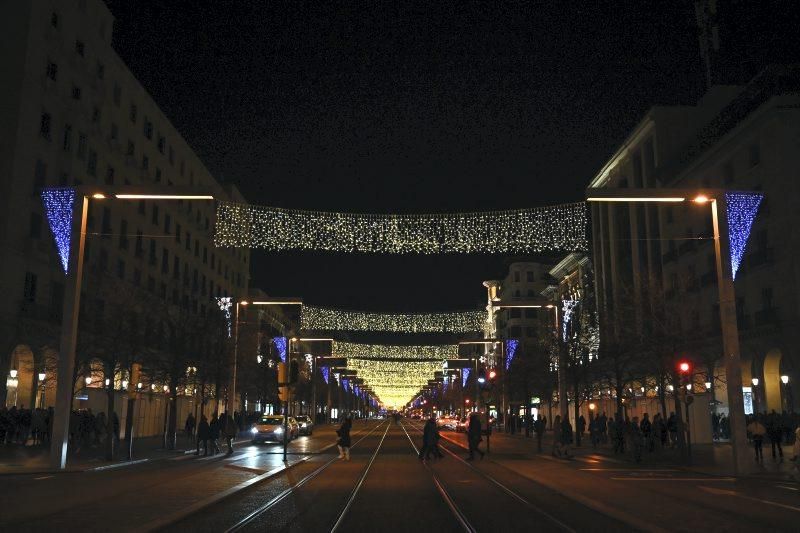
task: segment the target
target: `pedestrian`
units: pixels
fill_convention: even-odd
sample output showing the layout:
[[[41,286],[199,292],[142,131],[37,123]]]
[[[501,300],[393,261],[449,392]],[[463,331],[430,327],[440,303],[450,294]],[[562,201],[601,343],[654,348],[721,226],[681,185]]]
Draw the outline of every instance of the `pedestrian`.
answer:
[[[220,434],[220,422],[218,417],[216,413],[212,415],[212,418],[209,425],[210,430],[209,433],[209,438],[211,446],[211,451],[212,455],[214,455],[221,452],[218,441]]]
[[[780,462],[783,462],[783,453],[781,443],[783,432],[782,420],[773,408],[767,419],[767,435],[770,441],[771,447],[771,453],[773,461],[776,461],[779,455]],[[778,456],[776,456],[776,449],[777,447]]]
[[[643,436],[640,423],[638,417],[634,417],[629,425],[629,431],[631,446],[635,461],[637,463],[641,462],[643,443],[642,445]]]
[[[754,446],[756,462],[763,462],[763,450],[762,448],[764,436],[766,433],[766,427],[759,421],[760,416],[755,416],[752,421],[747,426],[747,430],[751,435]]]
[[[561,434],[562,452],[565,457],[570,457],[570,447],[573,443],[573,430],[568,416],[565,416],[561,423]]]
[[[590,437],[592,448],[596,450],[601,439],[600,420],[598,416],[594,416],[590,413],[589,429]]]
[[[344,420],[340,427],[336,432],[338,436],[337,445],[339,452],[339,459],[343,459],[350,462],[350,451],[351,441],[350,432],[352,425],[351,419],[348,415]]]
[[[559,457],[562,455],[563,441],[563,430],[561,422],[561,416],[557,414],[553,421],[553,446],[551,454],[554,456]]]
[[[643,418],[639,426],[644,443],[648,452],[654,452],[654,442],[652,432],[652,425],[649,419],[648,413],[644,413]]]
[[[423,429],[423,436],[422,445],[419,452],[419,459],[423,460],[427,459],[428,453],[429,448],[432,447],[433,433],[435,429],[435,423],[432,417],[425,422]]]
[[[482,440],[482,432],[480,420],[478,414],[474,413],[470,415],[469,424],[467,432],[467,436],[469,453],[468,460],[473,460],[475,452],[480,454],[482,460],[484,456],[484,452],[479,449],[479,444]]]
[[[542,452],[542,446],[543,436],[546,429],[546,423],[542,415],[538,414],[536,422],[534,424],[534,431],[536,435],[537,443],[537,452],[540,453]]]
[[[185,434],[188,439],[192,439],[194,431],[195,425],[195,419],[192,413],[190,412],[187,417],[185,424]]]
[[[208,456],[208,442],[210,435],[210,427],[206,417],[203,413],[201,417],[197,432],[197,449],[195,455],[199,455],[201,442],[204,449],[204,456]]]
[[[583,434],[586,428],[586,421],[583,415],[581,414],[578,419],[576,423],[576,430],[578,435],[576,439],[576,442],[583,439]]]
[[[233,441],[236,436],[238,432],[237,430],[238,426],[236,422],[234,417],[229,416],[225,412],[224,424],[221,424],[221,429],[224,433],[225,438],[228,449],[226,455],[233,455]]]
[[[671,412],[666,424],[667,430],[669,434],[669,440],[670,448],[675,448],[677,441],[677,419],[675,413]]]
[[[600,430],[600,437],[603,444],[607,444],[607,429],[608,417],[604,411],[599,418],[599,422],[598,426]]]

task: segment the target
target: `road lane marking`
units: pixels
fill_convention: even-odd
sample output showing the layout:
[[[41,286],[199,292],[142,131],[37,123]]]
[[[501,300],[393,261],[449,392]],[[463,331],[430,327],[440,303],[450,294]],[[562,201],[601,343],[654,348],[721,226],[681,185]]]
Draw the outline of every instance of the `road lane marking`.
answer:
[[[778,484],[777,487],[787,490],[794,491],[799,491],[800,489],[794,487],[783,485]]]
[[[55,477],[51,475],[47,475],[49,476],[43,476],[35,478],[33,479],[36,480],[43,480]]]
[[[603,471],[612,472],[676,472],[680,470],[675,469],[654,469],[616,468],[581,468],[578,470],[584,471],[605,472]]]
[[[773,506],[798,512],[800,512],[800,507],[798,507],[753,497],[742,494],[742,493],[731,490],[720,489],[709,487],[699,486],[700,489],[715,495],[724,495],[733,496]]]
[[[102,471],[120,468],[142,463],[150,461],[150,459],[141,459],[137,460],[134,460],[117,463],[106,465],[96,467],[87,469],[87,471]]]
[[[635,477],[611,477],[610,480],[629,481],[684,481],[695,482],[699,481],[704,482],[732,482],[736,480],[734,477],[723,478],[692,478],[670,477],[657,478],[649,477],[643,477],[639,478]]]
[[[227,468],[258,474],[263,474],[266,472],[265,470],[253,467],[248,467],[239,465],[227,464],[223,467]]]

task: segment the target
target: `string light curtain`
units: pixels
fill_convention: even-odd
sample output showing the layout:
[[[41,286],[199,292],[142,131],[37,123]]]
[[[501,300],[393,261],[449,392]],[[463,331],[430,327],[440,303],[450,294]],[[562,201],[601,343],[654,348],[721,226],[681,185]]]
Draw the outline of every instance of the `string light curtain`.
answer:
[[[734,280],[741,264],[752,226],[763,198],[763,193],[745,193],[737,192],[725,194],[726,199],[731,262],[732,276]]]
[[[383,332],[416,333],[459,333],[482,332],[486,318],[486,312],[481,310],[452,312],[408,314],[378,313],[342,310],[331,308],[303,305],[301,317],[301,329],[308,331],[360,331]]]
[[[392,359],[436,360],[440,363],[446,359],[458,358],[458,345],[411,345],[407,346],[399,345],[361,344],[337,341],[333,343],[333,352],[336,356],[361,359],[368,358],[385,360]]]
[[[76,194],[75,190],[70,188],[45,188],[40,192],[49,226],[53,235],[61,264],[65,274],[68,274],[69,258],[71,244],[73,211]]]
[[[342,252],[397,254],[411,253],[428,254],[451,253],[536,253],[554,251],[588,251],[587,210],[584,202],[506,211],[428,214],[371,214],[324,212],[286,209],[218,201],[214,243],[219,247],[238,247],[274,250],[308,250]]]

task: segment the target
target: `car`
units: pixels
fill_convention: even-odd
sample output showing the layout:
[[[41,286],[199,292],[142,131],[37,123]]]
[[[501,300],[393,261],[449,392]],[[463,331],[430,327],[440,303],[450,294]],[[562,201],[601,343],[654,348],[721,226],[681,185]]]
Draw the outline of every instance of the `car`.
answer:
[[[456,431],[459,432],[465,432],[468,428],[469,422],[467,418],[465,417],[461,417],[458,421],[456,427]]]
[[[446,416],[438,418],[436,422],[438,427],[443,429],[456,430],[458,422],[457,418],[451,417]]]
[[[280,415],[263,415],[259,421],[251,428],[252,441],[255,445],[260,442],[271,442],[282,443],[284,439],[285,423],[284,416]],[[292,433],[290,424],[290,430],[289,435],[291,440]],[[290,416],[290,422],[292,420]]]
[[[310,416],[304,415],[300,415],[294,418],[299,426],[298,430],[300,435],[312,435],[313,429],[314,424]]]

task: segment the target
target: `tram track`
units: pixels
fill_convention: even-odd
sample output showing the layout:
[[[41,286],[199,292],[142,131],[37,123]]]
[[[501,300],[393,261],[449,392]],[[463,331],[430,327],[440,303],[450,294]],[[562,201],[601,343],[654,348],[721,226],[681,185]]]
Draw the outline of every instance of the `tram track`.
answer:
[[[445,452],[459,463],[489,482],[502,492],[511,498],[517,503],[523,505],[530,510],[548,521],[556,528],[563,531],[574,533],[576,530],[546,511],[500,481],[490,474],[477,467],[461,457],[446,446],[440,444],[439,449]],[[413,423],[409,423],[410,427],[421,435],[423,432],[423,428]],[[403,426],[406,433],[413,446],[413,441],[405,428],[405,423]],[[426,463],[426,467],[433,472],[433,469]]]

